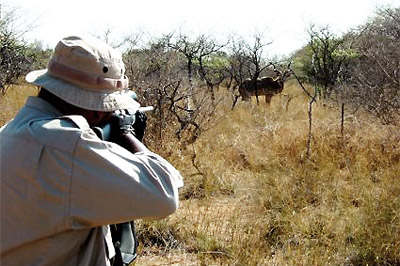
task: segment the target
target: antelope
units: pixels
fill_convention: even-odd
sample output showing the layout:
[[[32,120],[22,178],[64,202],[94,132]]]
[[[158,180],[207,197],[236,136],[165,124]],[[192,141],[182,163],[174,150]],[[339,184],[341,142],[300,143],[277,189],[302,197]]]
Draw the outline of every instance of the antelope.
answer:
[[[274,72],[277,74],[277,78],[268,77],[264,77],[258,78],[256,82],[249,78],[245,79],[239,86],[238,90],[240,95],[235,96],[234,106],[238,98],[238,97],[242,97],[242,101],[247,101],[253,96],[259,96],[264,95],[266,103],[269,107],[273,96],[282,92],[284,87],[284,83],[288,77],[292,74],[292,70],[290,68],[290,64],[289,64],[286,71],[283,73],[275,68]]]

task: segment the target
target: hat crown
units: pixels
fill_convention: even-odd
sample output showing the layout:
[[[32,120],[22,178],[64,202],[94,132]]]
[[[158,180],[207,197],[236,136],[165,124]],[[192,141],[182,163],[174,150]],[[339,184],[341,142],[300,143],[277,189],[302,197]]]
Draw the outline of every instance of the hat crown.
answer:
[[[96,38],[83,38],[75,36],[71,36],[62,39],[57,45],[50,61],[46,69],[30,71],[25,78],[28,82],[44,88],[69,103],[87,110],[106,111],[114,111],[118,109],[137,108],[139,104],[130,97],[126,97],[124,92],[128,89],[129,83],[129,79],[124,75],[125,69],[121,54],[109,45]]]
[[[55,62],[73,69],[81,71],[94,76],[116,79],[123,78],[125,70],[121,55],[113,48],[107,44],[93,38],[88,38],[82,39],[81,37],[72,36],[62,39],[55,48],[54,53],[50,62]]]

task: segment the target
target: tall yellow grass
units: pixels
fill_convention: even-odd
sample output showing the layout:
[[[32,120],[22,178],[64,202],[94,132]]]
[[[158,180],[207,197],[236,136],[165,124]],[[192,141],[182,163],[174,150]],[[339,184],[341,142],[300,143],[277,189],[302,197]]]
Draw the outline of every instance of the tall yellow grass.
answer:
[[[313,115],[313,135],[310,161],[306,157],[306,145],[308,134],[308,101],[297,85],[291,84],[282,93],[294,97],[290,102],[284,95],[274,97],[269,109],[262,100],[257,107],[255,100],[251,103],[239,102],[233,111],[229,110],[231,102],[227,99],[218,111],[216,126],[204,134],[193,146],[177,148],[170,159],[184,173],[186,185],[182,192],[182,203],[177,213],[170,218],[161,222],[140,224],[139,231],[144,237],[137,265],[400,265],[400,128],[391,126],[383,126],[374,118],[362,113],[346,113],[344,136],[340,132],[340,110],[334,106],[315,104]],[[159,235],[160,242],[145,241],[155,235]],[[194,161],[197,169],[192,166],[193,150],[196,154]]]
[[[282,94],[293,96],[291,102],[284,95],[274,97],[268,109],[263,101],[257,106],[254,99],[252,103],[239,102],[233,111],[229,97],[225,97],[215,116],[215,126],[205,133],[192,145],[185,147],[172,138],[164,147],[169,151],[155,151],[164,154],[170,154],[168,159],[180,170],[185,178],[185,186],[181,191],[181,202],[179,210],[169,218],[156,222],[138,221],[137,228],[140,240],[139,257],[135,265],[400,265],[400,128],[381,125],[378,120],[363,113],[346,114],[344,135],[340,135],[340,111],[334,106],[315,104],[313,116],[313,135],[310,160],[306,158],[306,144],[308,133],[308,101],[297,85],[293,84],[286,87]],[[9,103],[2,99],[2,110]]]
[[[6,123],[11,119],[12,119],[17,112],[24,104],[28,96],[37,95],[38,91],[36,87],[29,85],[11,85],[4,96],[0,96],[0,127]]]

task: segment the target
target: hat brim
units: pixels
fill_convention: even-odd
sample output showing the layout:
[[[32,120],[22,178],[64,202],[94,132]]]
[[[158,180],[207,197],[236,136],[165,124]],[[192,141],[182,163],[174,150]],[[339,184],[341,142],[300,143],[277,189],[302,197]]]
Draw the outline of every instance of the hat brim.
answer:
[[[26,77],[26,81],[28,82],[42,87],[69,103],[78,107],[89,110],[111,112],[120,109],[132,109],[137,110],[140,106],[140,104],[129,96],[123,91],[106,92],[94,91],[87,88],[79,87],[69,82],[52,76],[48,72],[46,68],[42,70],[36,70],[29,73]]]

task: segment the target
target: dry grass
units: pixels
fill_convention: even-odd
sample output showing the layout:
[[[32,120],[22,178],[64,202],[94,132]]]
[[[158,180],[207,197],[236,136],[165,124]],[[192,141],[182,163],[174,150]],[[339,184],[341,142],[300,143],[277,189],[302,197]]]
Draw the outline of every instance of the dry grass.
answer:
[[[214,128],[203,134],[193,147],[176,149],[170,158],[184,174],[186,185],[182,192],[182,204],[177,213],[168,219],[156,223],[159,232],[168,231],[171,236],[164,244],[147,246],[148,242],[144,239],[137,265],[400,265],[400,128],[382,125],[376,120],[363,113],[346,117],[344,137],[340,136],[340,111],[336,108],[318,104],[314,106],[314,115],[312,151],[310,160],[305,160],[306,144],[308,133],[307,99],[296,85],[290,85],[283,93],[294,96],[286,112],[287,97],[273,97],[272,106],[267,110],[262,98],[259,105],[239,102],[232,112],[229,100],[219,110],[220,119]],[[147,222],[139,225],[139,231],[145,232],[155,224]],[[194,169],[190,159],[194,149],[196,153],[195,163],[198,169]],[[172,248],[167,248],[171,241],[175,243]]]
[[[24,105],[26,100],[28,96],[37,95],[38,89],[35,87],[27,85],[21,85],[17,86],[12,84],[8,89],[5,96],[0,96],[0,126],[4,125],[8,121],[13,118],[17,111]]]
[[[336,108],[318,104],[314,106],[314,131],[310,161],[305,158],[308,131],[307,100],[297,86],[291,85],[284,90],[285,94],[294,96],[286,111],[287,97],[273,97],[271,107],[267,109],[262,99],[259,105],[239,102],[233,111],[230,110],[230,101],[226,98],[218,110],[216,126],[203,134],[194,145],[183,147],[173,139],[165,145],[166,151],[157,151],[167,155],[185,177],[185,186],[181,191],[181,205],[179,210],[169,218],[154,222],[138,222],[137,227],[140,238],[139,257],[135,265],[400,265],[400,128],[381,125],[376,119],[361,113],[346,117],[344,137],[340,136],[340,112]],[[194,161],[197,168],[193,167],[192,160],[195,151],[196,156]]]

